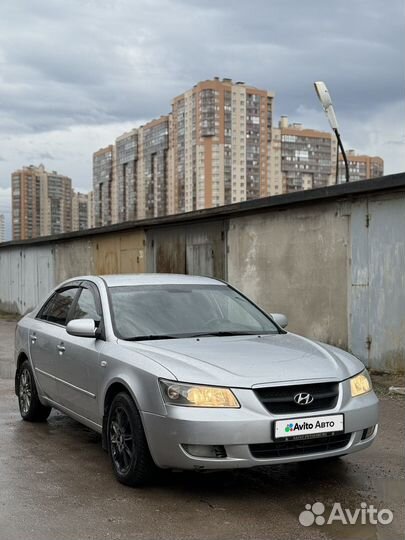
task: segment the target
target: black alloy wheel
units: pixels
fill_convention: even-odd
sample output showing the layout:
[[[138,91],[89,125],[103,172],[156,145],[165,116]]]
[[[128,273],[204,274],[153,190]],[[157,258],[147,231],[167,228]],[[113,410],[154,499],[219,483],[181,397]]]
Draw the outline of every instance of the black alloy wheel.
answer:
[[[114,397],[109,410],[107,422],[107,432],[108,448],[114,472],[117,478],[121,483],[132,486],[139,486],[145,484],[152,476],[156,468],[150,453],[139,412],[134,402],[128,393],[124,392],[120,392]]]

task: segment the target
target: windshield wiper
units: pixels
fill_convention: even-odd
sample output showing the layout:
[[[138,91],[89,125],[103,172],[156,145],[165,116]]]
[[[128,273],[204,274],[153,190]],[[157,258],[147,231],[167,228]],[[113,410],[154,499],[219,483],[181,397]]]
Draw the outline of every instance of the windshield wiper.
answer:
[[[125,341],[163,340],[166,339],[183,339],[201,337],[223,337],[232,336],[255,335],[264,335],[270,333],[267,331],[260,332],[256,331],[213,331],[211,332],[204,332],[185,334],[172,335],[166,334],[157,335],[159,334],[139,336],[125,338]]]
[[[247,331],[216,331],[212,332],[205,332],[193,334],[188,337],[202,337],[207,336],[207,337],[211,336],[218,337],[235,336],[252,335],[260,335],[264,333],[265,332]]]
[[[163,334],[161,335],[148,335],[125,338],[125,341],[134,341],[153,340],[174,339],[176,339],[179,337],[175,335],[169,335]]]

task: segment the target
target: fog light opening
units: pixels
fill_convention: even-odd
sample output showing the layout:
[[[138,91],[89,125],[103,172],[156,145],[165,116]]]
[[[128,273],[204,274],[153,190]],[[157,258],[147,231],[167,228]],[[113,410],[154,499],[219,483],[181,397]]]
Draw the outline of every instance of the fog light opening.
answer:
[[[224,445],[197,445],[183,444],[182,446],[187,453],[195,457],[207,458],[222,459],[227,457],[226,451]]]
[[[368,428],[363,430],[363,432],[361,440],[363,440],[367,439],[372,436],[375,430],[375,426],[372,426]]]

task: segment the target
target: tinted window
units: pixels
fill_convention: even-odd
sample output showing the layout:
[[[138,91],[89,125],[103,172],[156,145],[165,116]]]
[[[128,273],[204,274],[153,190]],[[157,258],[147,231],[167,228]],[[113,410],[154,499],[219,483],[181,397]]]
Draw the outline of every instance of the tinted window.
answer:
[[[96,321],[100,320],[100,314],[96,306],[94,295],[90,289],[82,289],[77,303],[74,311],[72,315],[72,319],[82,319],[87,318],[92,319]]]
[[[40,318],[49,322],[65,325],[68,313],[71,306],[76,295],[78,288],[73,288],[60,291],[56,292],[47,304],[41,313]]]

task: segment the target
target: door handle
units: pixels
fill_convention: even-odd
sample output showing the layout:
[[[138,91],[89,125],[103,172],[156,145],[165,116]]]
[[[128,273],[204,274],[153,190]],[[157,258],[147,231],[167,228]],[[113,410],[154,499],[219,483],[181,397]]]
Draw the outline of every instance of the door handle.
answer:
[[[37,342],[37,337],[34,333],[32,336],[31,334],[31,340],[32,344],[35,344],[36,340]]]
[[[58,350],[60,355],[62,355],[65,351],[66,349],[63,343],[62,343],[58,345],[57,344],[57,348]]]

